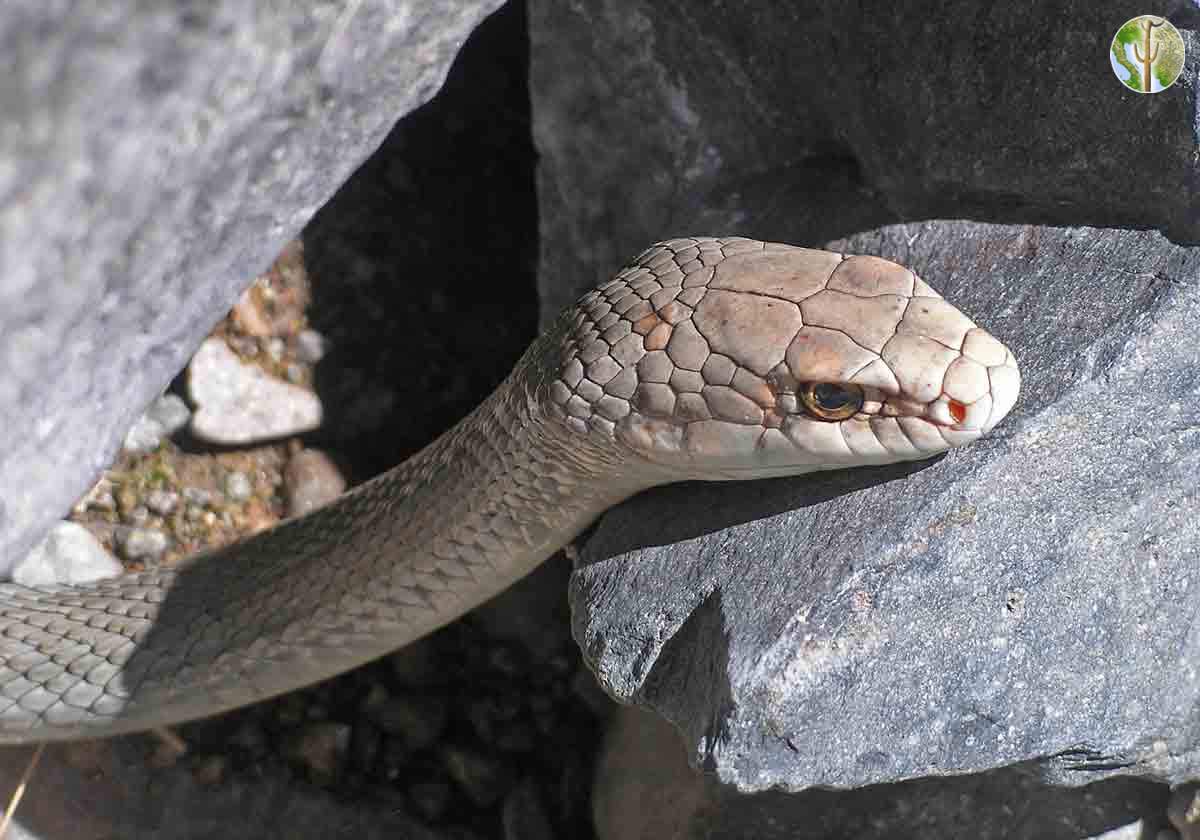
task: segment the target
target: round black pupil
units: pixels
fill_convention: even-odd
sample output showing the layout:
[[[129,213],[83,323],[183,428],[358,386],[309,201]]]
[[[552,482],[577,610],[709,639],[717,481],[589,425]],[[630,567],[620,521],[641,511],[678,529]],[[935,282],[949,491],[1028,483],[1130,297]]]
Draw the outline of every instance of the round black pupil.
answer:
[[[813,390],[814,397],[819,405],[826,410],[836,410],[844,407],[850,403],[851,395],[848,390],[835,385],[826,383],[816,385]]]

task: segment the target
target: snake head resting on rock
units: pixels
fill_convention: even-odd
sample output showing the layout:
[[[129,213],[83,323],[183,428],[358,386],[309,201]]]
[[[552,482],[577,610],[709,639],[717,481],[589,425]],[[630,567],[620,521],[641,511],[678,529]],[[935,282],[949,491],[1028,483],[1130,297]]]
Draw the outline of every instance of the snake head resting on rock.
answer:
[[[748,479],[926,458],[983,436],[1011,410],[1020,386],[1013,354],[905,268],[874,257],[855,257],[740,238],[683,238],[655,245],[569,310],[536,340],[507,379],[470,415],[409,460],[312,513],[172,568],[127,574],[84,586],[0,586],[0,743],[114,735],[207,716],[316,682],[401,647],[462,615],[530,572],[609,507],[646,487],[686,479]]]
[[[738,238],[683,238],[654,245],[563,316],[566,335],[557,358],[558,373],[549,386],[551,409],[572,430],[616,438],[664,470],[665,479],[744,479],[925,458],[969,442],[990,431],[1011,409],[1020,387],[1013,354],[904,267],[880,258],[839,254]]]

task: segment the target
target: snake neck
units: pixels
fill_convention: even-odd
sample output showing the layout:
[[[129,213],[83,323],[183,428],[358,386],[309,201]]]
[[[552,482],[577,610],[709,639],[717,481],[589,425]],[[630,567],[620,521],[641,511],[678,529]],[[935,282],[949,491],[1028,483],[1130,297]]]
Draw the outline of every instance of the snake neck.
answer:
[[[544,369],[536,346],[523,358],[506,381],[466,418],[409,460],[362,488],[361,493],[377,499],[381,505],[369,526],[373,534],[383,518],[390,521],[397,563],[433,565],[449,574],[461,572],[487,576],[499,592],[571,540],[606,509],[656,482],[642,463],[610,437],[582,434],[568,427],[561,417],[546,409]]]
[[[653,483],[629,454],[607,441],[572,432],[562,419],[544,411],[545,356],[536,345],[492,396],[457,425],[406,462],[314,512],[174,568],[133,573],[83,586],[34,588],[0,585],[0,634],[4,641],[0,683],[32,687],[17,699],[0,698],[0,741],[105,735],[172,724],[239,706],[319,681],[398,648],[454,620],[533,570],[612,504]],[[21,668],[55,669],[53,684],[62,701],[20,678]]]

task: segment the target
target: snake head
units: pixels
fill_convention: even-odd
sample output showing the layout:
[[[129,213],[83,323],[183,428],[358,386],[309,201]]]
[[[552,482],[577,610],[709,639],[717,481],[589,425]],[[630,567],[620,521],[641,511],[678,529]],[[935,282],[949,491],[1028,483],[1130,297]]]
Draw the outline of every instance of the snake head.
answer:
[[[665,478],[744,479],[926,458],[976,439],[990,431],[1011,409],[1019,392],[1020,377],[1013,354],[906,268],[881,258],[840,254],[739,238],[684,238],[656,244],[567,313],[554,376],[546,391],[550,412],[576,433],[614,438],[664,473]]]

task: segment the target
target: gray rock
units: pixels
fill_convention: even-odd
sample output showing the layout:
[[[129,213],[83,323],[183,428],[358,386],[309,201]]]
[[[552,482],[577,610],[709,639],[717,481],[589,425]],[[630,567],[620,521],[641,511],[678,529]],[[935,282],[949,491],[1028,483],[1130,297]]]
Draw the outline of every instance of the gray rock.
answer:
[[[28,586],[57,583],[78,584],[115,576],[123,572],[123,566],[105,550],[86,528],[74,522],[64,521],[54,527],[44,540],[12,569],[12,579],[17,583]]]
[[[1029,761],[1059,785],[1084,784],[1120,772],[1176,782],[1200,774],[1200,638],[1194,630],[1200,536],[1195,477],[1200,466],[1200,250],[1174,246],[1155,233],[932,222],[889,227],[831,244],[835,249],[879,254],[905,262],[1011,347],[1025,382],[1018,405],[992,435],[939,461],[748,484],[673,486],[643,495],[609,513],[584,547],[571,589],[575,633],[593,670],[613,697],[655,708],[681,729],[694,762],[742,791],[854,787],[926,776],[972,773]]]
[[[109,512],[116,510],[116,501],[113,494],[113,484],[107,477],[101,477],[82,499],[77,502],[73,509],[77,513],[81,514],[89,510],[98,510]]]
[[[162,556],[169,546],[170,541],[167,535],[157,529],[134,527],[125,527],[117,529],[118,545],[122,554],[127,560],[152,561]]]
[[[224,482],[225,495],[233,502],[242,502],[250,499],[253,494],[253,486],[249,478],[245,473],[238,471],[233,471],[225,475]]]
[[[0,103],[7,129],[0,138],[0,472],[0,573],[6,574],[107,464],[140,410],[170,382],[205,334],[251,281],[376,147],[397,119],[434,95],[465,36],[501,0],[326,0],[298,5],[221,2],[184,5],[122,1],[87,8],[23,2],[0,8],[0,55],[6,56]]]
[[[658,716],[643,710],[623,708],[609,727],[597,766],[592,801],[597,840],[683,840],[687,838],[720,838],[724,840],[825,840],[829,838],[853,838],[857,840],[894,840],[907,837],[925,840],[1076,840],[1099,837],[1137,824],[1147,830],[1137,840],[1155,840],[1155,828],[1166,827],[1167,786],[1129,778],[1110,779],[1087,787],[1065,789],[1046,784],[1030,766],[1022,765],[969,776],[924,779],[846,791],[815,790],[799,793],[777,791],[743,794],[688,766],[687,753],[677,731]]]
[[[174,394],[165,394],[156,398],[126,434],[122,446],[125,451],[136,454],[145,454],[155,450],[168,437],[186,425],[191,413],[186,404],[180,397]]]
[[[310,779],[315,783],[325,785],[332,784],[339,778],[345,767],[352,733],[352,729],[349,724],[330,721],[318,721],[304,724],[300,729],[289,733],[282,739],[281,750],[286,757],[305,768]]]
[[[449,775],[472,802],[479,807],[487,807],[499,800],[513,784],[512,769],[487,755],[462,746],[444,746],[439,751],[443,766]]]
[[[299,332],[296,337],[296,354],[300,361],[310,364],[315,364],[321,360],[327,351],[327,342],[323,335],[314,329],[308,328]]]
[[[264,344],[265,351],[270,359],[277,363],[282,361],[286,348],[285,342],[280,337],[273,337],[266,340]]]
[[[437,742],[448,722],[448,705],[443,698],[430,695],[407,695],[391,697],[381,686],[376,686],[363,702],[363,713],[385,733],[401,738],[407,750],[414,751],[426,748]]]
[[[1170,99],[1125,93],[1102,54],[1116,25],[1138,11],[1110,2],[967,4],[950,15],[909,16],[899,7],[758,3],[693,5],[614,0],[584,6],[531,2],[532,96],[538,145],[543,320],[656,237],[725,231],[816,246],[864,230],[848,247],[909,262],[1017,349],[1027,382],[1021,404],[992,438],[909,476],[904,468],[752,485],[662,488],[607,515],[587,547],[572,588],[576,636],[608,693],[656,709],[685,732],[689,758],[742,790],[824,784],[847,786],[958,772],[976,775],[923,781],[921,807],[952,816],[956,797],[1024,759],[1054,780],[1078,783],[1123,771],[1181,780],[1193,771],[1195,675],[1186,587],[1195,588],[1197,502],[1184,476],[1195,469],[1195,340],[1184,333],[1197,255],[1150,235],[1091,229],[999,228],[911,223],[933,217],[1159,229],[1182,244],[1200,240],[1200,158],[1195,157],[1200,10],[1181,0],[1158,7],[1185,34],[1189,62]],[[696,837],[804,836],[807,795],[745,794],[718,785],[703,796],[704,817],[687,829]],[[854,818],[822,824],[845,836],[1049,836],[1014,830],[1001,810],[976,809],[981,824],[949,818],[937,832],[873,811],[892,835]],[[1074,34],[1038,52],[1041,78],[1054,80],[1054,106],[1024,80],[1030,37],[1065,26]],[[1082,802],[1071,791],[1045,790],[1068,813]],[[1135,815],[1064,836],[1099,834],[1142,816]],[[874,798],[890,802],[893,788],[870,787]]]
[[[287,506],[287,516],[292,517],[303,515],[317,509],[338,497],[346,488],[346,481],[334,460],[328,455],[320,450],[310,448],[300,451],[290,458],[284,470],[284,490]]]
[[[190,487],[184,487],[182,493],[184,500],[190,504],[202,508],[211,505],[213,500],[213,493],[205,488],[188,486]]]
[[[162,489],[152,489],[146,495],[146,507],[152,512],[160,516],[166,516],[170,514],[179,506],[179,493]]]
[[[275,379],[260,368],[242,362],[221,338],[210,338],[203,342],[188,366],[188,394],[197,407],[192,419],[192,432],[196,437],[209,442],[226,445],[251,443],[299,434],[320,427],[322,408],[319,398],[309,390]]]
[[[647,244],[646,237],[741,234],[802,244],[816,243],[903,219],[947,218],[1159,229],[1178,242],[1200,242],[1200,160],[1196,156],[1200,7],[1189,0],[1168,0],[1156,6],[1187,38],[1188,62],[1178,83],[1165,95],[1143,96],[1126,90],[1111,72],[1106,51],[1118,25],[1142,10],[1114,0],[1016,0],[999,7],[982,0],[955,4],[953,13],[913,15],[905,4],[852,4],[831,0],[794,5],[764,1],[716,4],[659,3],[654,0],[608,0],[579,4],[531,0],[531,96],[538,149],[543,323]],[[1042,47],[1038,32],[1063,32]]]

